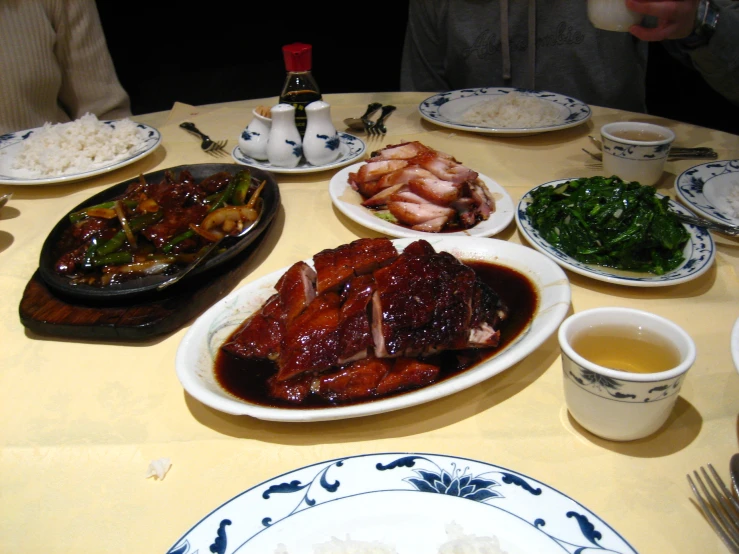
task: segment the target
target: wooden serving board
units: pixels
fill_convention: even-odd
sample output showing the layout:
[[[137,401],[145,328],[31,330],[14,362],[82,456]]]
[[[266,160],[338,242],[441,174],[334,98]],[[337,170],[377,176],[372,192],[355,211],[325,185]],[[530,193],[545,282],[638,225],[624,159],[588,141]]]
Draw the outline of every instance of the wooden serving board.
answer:
[[[51,291],[36,271],[26,286],[19,307],[20,320],[25,327],[37,334],[78,339],[109,340],[145,340],[175,331],[226,295],[244,276],[244,263],[262,243],[269,230],[265,229],[259,238],[241,253],[214,271],[179,283],[152,297],[105,302],[97,300],[86,302],[76,299],[63,297]]]

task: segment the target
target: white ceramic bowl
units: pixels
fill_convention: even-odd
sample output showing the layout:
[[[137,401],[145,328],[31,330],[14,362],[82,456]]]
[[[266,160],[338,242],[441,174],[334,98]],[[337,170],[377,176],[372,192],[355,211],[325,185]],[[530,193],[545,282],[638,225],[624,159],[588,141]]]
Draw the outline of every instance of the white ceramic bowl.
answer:
[[[604,172],[606,176],[616,175],[627,181],[636,181],[644,185],[653,185],[658,182],[663,173],[665,163],[669,154],[670,146],[675,139],[675,133],[670,129],[662,126],[640,122],[615,122],[601,126],[601,135]]]
[[[570,414],[580,425],[592,433],[606,439],[617,441],[628,441],[646,437],[657,431],[667,420],[674,406],[686,374],[694,362],[696,355],[695,345],[691,337],[676,324],[660,316],[640,310],[615,307],[606,307],[583,311],[568,317],[559,328],[558,337],[561,349],[565,400]],[[596,364],[582,357],[571,346],[572,339],[587,329],[605,325],[633,326],[653,332],[668,340],[679,353],[679,364],[672,369],[654,373],[633,373],[607,368]]]

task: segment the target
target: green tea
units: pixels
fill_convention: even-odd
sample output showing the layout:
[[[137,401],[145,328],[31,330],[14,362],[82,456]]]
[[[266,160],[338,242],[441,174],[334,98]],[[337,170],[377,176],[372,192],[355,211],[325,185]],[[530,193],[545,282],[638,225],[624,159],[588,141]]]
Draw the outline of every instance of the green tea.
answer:
[[[648,330],[625,326],[607,325],[584,330],[576,335],[571,341],[572,348],[582,357],[600,366],[622,371],[636,373],[656,373],[671,369],[679,365],[681,358],[678,349],[668,340],[662,336]]]

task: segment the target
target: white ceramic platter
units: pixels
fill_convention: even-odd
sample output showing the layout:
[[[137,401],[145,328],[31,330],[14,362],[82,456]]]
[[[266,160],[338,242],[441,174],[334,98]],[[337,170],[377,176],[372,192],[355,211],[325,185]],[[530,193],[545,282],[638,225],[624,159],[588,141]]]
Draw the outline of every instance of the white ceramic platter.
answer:
[[[13,168],[15,158],[21,151],[23,142],[41,129],[39,128],[0,135],[0,184],[17,185],[39,185],[62,184],[79,180],[110,172],[133,163],[152,153],[161,142],[161,135],[157,129],[141,123],[137,123],[138,127],[145,130],[147,135],[145,143],[138,149],[119,161],[102,164],[94,169],[79,173],[72,173],[54,176],[34,177],[29,175],[27,171]],[[117,121],[101,121],[108,125],[114,125]]]
[[[398,554],[435,554],[448,539],[447,526],[456,523],[464,534],[497,539],[501,550],[509,554],[560,554],[570,552],[607,552],[611,554],[636,554],[635,549],[605,521],[575,500],[540,481],[503,467],[472,459],[437,454],[397,452],[360,455],[320,462],[297,469],[255,485],[209,513],[173,544],[166,554],[190,554],[212,552],[223,554],[273,554],[279,551],[291,554],[314,554],[313,546],[333,540],[375,541],[394,547]]]
[[[715,222],[732,225],[739,225],[739,160],[709,162],[695,166],[683,172],[676,178],[675,187],[678,196],[688,207],[699,215]],[[729,199],[733,199],[733,209],[730,203]]]
[[[473,88],[440,93],[427,98],[419,104],[419,112],[424,119],[441,126],[464,131],[491,134],[522,136],[560,130],[579,125],[591,118],[591,110],[588,105],[576,99],[551,92],[541,91],[531,91],[513,88],[496,87],[494,88]],[[512,128],[481,126],[465,122],[464,113],[478,103],[508,94],[514,91],[524,93],[550,103],[559,109],[559,120],[554,124],[536,127],[524,127]]]
[[[733,326],[731,334],[730,343],[731,353],[734,365],[738,373],[739,371],[739,319],[738,317]]]
[[[554,333],[569,309],[571,292],[569,282],[563,270],[546,257],[530,248],[501,240],[472,237],[445,237],[433,237],[427,241],[438,251],[447,251],[462,260],[494,263],[514,269],[530,279],[539,297],[538,305],[530,325],[513,341],[489,359],[455,376],[411,392],[360,404],[323,408],[279,408],[263,406],[245,401],[228,394],[218,383],[214,375],[214,362],[219,348],[236,328],[274,293],[274,285],[288,268],[281,269],[235,291],[214,305],[197,319],[185,335],[178,348],[175,363],[177,375],[184,389],[194,398],[216,410],[235,415],[247,415],[264,420],[302,422],[344,419],[387,412],[432,401],[468,388],[509,368],[531,353]],[[394,239],[393,243],[400,252],[415,239]],[[303,260],[312,266],[312,259]]]
[[[363,226],[392,237],[421,238],[438,237],[440,233],[433,233],[415,230],[398,225],[382,219],[374,215],[373,211],[361,206],[362,196],[352,188],[348,181],[349,173],[357,171],[364,164],[361,162],[345,168],[333,175],[329,184],[329,192],[334,206],[342,213],[355,222]],[[481,222],[468,230],[447,233],[443,233],[444,236],[461,236],[492,237],[504,229],[512,222],[514,215],[514,206],[511,197],[503,187],[487,176],[480,174],[477,176],[484,182],[495,201],[496,209],[489,219]]]
[[[239,163],[245,165],[259,168],[273,173],[290,174],[298,174],[318,172],[339,168],[351,163],[361,158],[364,154],[366,150],[366,146],[362,139],[347,133],[339,132],[340,140],[340,155],[335,161],[328,164],[317,166],[312,165],[303,159],[296,168],[288,168],[275,166],[264,160],[256,160],[246,155],[236,146],[232,152],[232,157]]]
[[[549,257],[561,266],[574,272],[594,279],[614,284],[638,287],[656,287],[680,284],[699,277],[711,267],[715,257],[715,245],[710,233],[700,227],[684,224],[690,235],[690,238],[684,248],[684,256],[685,260],[681,266],[670,272],[663,275],[623,271],[600,266],[582,263],[549,244],[535,229],[526,213],[526,209],[532,201],[532,192],[542,186],[556,186],[572,179],[563,179],[542,184],[528,192],[521,198],[515,214],[517,227],[527,240],[535,249]],[[688,210],[671,200],[669,206],[674,211],[689,214]]]

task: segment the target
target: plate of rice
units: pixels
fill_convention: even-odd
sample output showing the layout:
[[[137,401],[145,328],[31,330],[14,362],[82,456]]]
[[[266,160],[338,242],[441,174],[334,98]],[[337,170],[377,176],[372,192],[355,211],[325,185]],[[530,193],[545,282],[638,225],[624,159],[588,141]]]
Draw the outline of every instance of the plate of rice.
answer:
[[[465,131],[492,134],[522,136],[565,129],[579,125],[591,118],[591,110],[588,105],[574,98],[546,91],[532,91],[514,88],[497,87],[495,88],[475,88],[440,93],[426,99],[419,104],[419,112],[424,119],[441,126]]]
[[[523,474],[485,462],[461,457],[434,454],[401,452],[357,455],[320,462],[291,471],[251,487],[210,512],[175,542],[166,554],[192,554],[199,552],[254,554],[506,554],[579,552],[590,549],[622,554],[637,552],[626,540],[603,520],[575,500],[539,481]]]
[[[37,185],[60,184],[83,179],[111,171],[130,164],[152,153],[161,142],[161,135],[156,128],[127,119],[101,121],[93,114],[88,113],[76,120],[67,123],[47,124],[39,128],[0,135],[0,184],[21,185]]]

